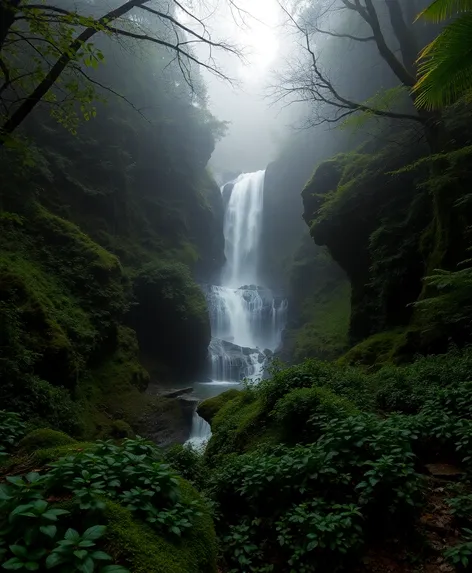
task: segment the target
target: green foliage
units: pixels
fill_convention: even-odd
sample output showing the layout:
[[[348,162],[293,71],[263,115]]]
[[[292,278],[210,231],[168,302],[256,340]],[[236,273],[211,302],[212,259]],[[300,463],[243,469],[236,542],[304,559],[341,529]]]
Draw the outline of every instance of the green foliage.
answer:
[[[176,444],[168,449],[164,455],[165,461],[185,479],[191,483],[200,490],[203,490],[209,477],[209,471],[204,462],[203,451],[188,444],[182,445]]]
[[[95,550],[95,541],[103,536],[106,530],[105,526],[95,525],[89,528],[81,535],[75,530],[66,527],[66,522],[69,511],[54,507],[44,499],[43,495],[47,486],[48,476],[41,476],[36,473],[29,473],[23,478],[16,476],[7,478],[7,484],[0,487],[0,520],[2,527],[0,539],[0,547],[7,545],[8,549],[0,549],[4,561],[3,568],[10,570],[32,571],[56,568],[63,572],[70,571],[86,573],[95,570],[95,562],[112,561],[111,557],[102,551]],[[100,573],[126,573],[127,569],[117,566],[113,568],[101,568]]]
[[[436,21],[442,21],[456,13],[456,18],[444,28],[434,40],[423,49],[420,55],[419,78],[414,88],[417,95],[415,103],[419,108],[438,109],[454,103],[458,99],[472,90],[472,84],[470,80],[471,69],[470,60],[472,53],[472,3],[468,0],[435,0],[430,7],[424,10],[419,17],[424,17]]]
[[[469,380],[471,351],[452,351],[447,355],[424,357],[404,366],[385,366],[373,372],[311,360],[296,367],[275,367],[270,378],[247,388],[212,412],[212,437],[204,458],[212,468],[207,481],[208,492],[214,502],[225,562],[231,572],[285,571],[287,562],[292,572],[335,571],[354,566],[364,546],[413,531],[427,494],[426,479],[416,471],[436,456],[462,465],[468,474],[472,465],[472,384]],[[470,527],[472,516],[470,493],[466,482],[449,501],[451,512],[461,526]],[[446,556],[453,564],[469,563],[469,540],[466,534],[462,544],[448,550]]]
[[[444,552],[446,559],[455,566],[459,568],[459,570],[468,571],[472,556],[472,530],[468,529],[464,529],[466,540],[464,542],[451,547]]]
[[[176,535],[168,536],[158,536],[156,531],[135,520],[132,513],[128,510],[115,503],[107,501],[105,511],[107,522],[107,540],[112,554],[120,557],[120,561],[126,564],[133,573],[180,573],[184,571],[190,573],[216,573],[216,543],[214,527],[207,508],[196,491],[185,482],[181,480],[180,487],[183,502],[190,507],[192,502],[197,501],[199,506],[193,520],[193,527],[186,531],[185,539],[181,541]]]
[[[300,388],[290,391],[277,402],[271,414],[274,418],[275,422],[282,427],[284,436],[287,441],[312,441],[317,438],[316,431],[317,421],[321,418],[339,418],[355,414],[357,410],[352,403],[345,399],[324,388],[311,387],[309,388]]]
[[[95,450],[64,458],[52,464],[52,469],[49,473],[51,482],[57,488],[71,490],[81,510],[96,510],[105,507],[99,497],[105,496],[115,499],[132,511],[138,513],[147,522],[179,536],[187,528],[191,527],[192,508],[187,508],[178,503],[178,478],[165,463],[157,461],[158,456],[157,451],[153,446],[144,440],[138,438],[134,440],[125,439],[122,446],[116,446],[111,442],[100,442]]]
[[[49,429],[37,429],[29,433],[20,440],[18,444],[18,447],[21,452],[32,453],[41,449],[50,448],[68,445],[76,443],[75,440],[64,433]]]
[[[26,425],[22,420],[19,414],[2,410],[0,410],[0,462],[1,462],[8,457],[8,453],[15,447],[20,439],[26,432]]]
[[[317,443],[289,448],[277,446],[238,456],[228,456],[212,475],[211,491],[221,513],[220,526],[227,534],[227,558],[234,564],[242,557],[237,571],[243,571],[247,559],[254,567],[267,562],[275,565],[274,571],[280,571],[276,563],[290,562],[293,571],[332,571],[344,563],[351,563],[360,547],[363,537],[372,533],[378,526],[378,520],[383,519],[385,528],[402,525],[415,514],[421,499],[421,482],[416,474],[411,444],[415,433],[403,419],[381,420],[371,414],[359,414],[345,418],[316,417],[320,437]],[[232,527],[242,525],[247,526],[257,519],[258,526],[242,544],[235,544]],[[263,550],[262,561],[253,547]],[[240,552],[235,555],[235,546]]]
[[[48,456],[34,460],[35,465],[43,464],[70,449],[77,448],[76,452],[51,463],[45,473],[31,472],[24,477],[8,475],[6,484],[0,487],[0,548],[11,569],[24,570],[40,570],[53,569],[87,573],[96,569],[100,573],[125,573],[126,569],[120,565],[102,565],[117,558],[122,563],[129,561],[134,573],[168,572],[177,573],[184,570],[193,573],[213,573],[215,566],[215,551],[214,534],[207,510],[200,497],[162,462],[157,447],[138,437],[134,440],[125,439],[121,447],[109,442],[100,442],[88,447],[83,444],[63,446],[50,450]],[[177,540],[185,536],[186,549],[176,549]],[[138,525],[130,516],[151,526]],[[57,507],[53,502],[64,499],[68,500]],[[109,498],[115,499],[121,506],[109,502]],[[95,546],[98,539],[100,546]]]
[[[281,546],[292,553],[288,561],[292,571],[303,573],[310,573],[331,567],[332,572],[337,570],[338,563],[360,548],[362,541],[362,515],[357,506],[336,504],[330,507],[320,499],[304,503],[294,507],[277,522],[278,541]]]

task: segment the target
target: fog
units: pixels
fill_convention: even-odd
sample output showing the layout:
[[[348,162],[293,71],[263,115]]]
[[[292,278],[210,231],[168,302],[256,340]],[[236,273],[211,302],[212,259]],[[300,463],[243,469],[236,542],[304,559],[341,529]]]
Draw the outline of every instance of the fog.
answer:
[[[267,89],[273,78],[274,70],[283,54],[282,44],[284,16],[276,0],[241,0],[236,4],[241,10],[231,10],[226,3],[220,3],[217,9],[211,11],[211,26],[218,37],[226,37],[236,42],[241,49],[241,57],[219,52],[218,57],[219,68],[232,80],[227,82],[204,69],[202,73],[207,86],[209,109],[219,119],[228,123],[226,136],[218,142],[210,162],[211,167],[217,177],[222,174],[254,171],[263,168],[276,157],[277,152],[291,128],[293,112],[273,103]]]

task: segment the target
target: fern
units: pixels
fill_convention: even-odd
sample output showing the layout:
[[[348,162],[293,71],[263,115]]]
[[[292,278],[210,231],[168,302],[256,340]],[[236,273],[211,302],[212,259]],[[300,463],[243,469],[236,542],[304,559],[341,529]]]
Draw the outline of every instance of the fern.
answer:
[[[426,8],[418,15],[417,20],[421,18],[437,23],[445,20],[457,13],[465,12],[471,9],[472,5],[471,0],[434,0],[431,5]]]
[[[416,102],[417,108],[438,109],[453,103],[464,96],[469,96],[472,89],[472,0],[436,0],[419,16],[438,21],[448,18],[454,13],[460,14],[455,20],[444,29],[434,41],[427,45],[421,53],[418,60],[419,64],[418,70],[419,78],[413,90],[417,95]]]

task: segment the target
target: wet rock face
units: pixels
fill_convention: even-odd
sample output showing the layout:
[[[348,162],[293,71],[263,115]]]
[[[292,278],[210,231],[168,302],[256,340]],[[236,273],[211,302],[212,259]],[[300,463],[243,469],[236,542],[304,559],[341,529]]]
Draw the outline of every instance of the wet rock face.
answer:
[[[139,421],[137,429],[139,434],[145,437],[160,446],[165,447],[175,444],[184,444],[188,439],[190,435],[192,427],[192,419],[198,403],[198,399],[188,394],[183,394],[190,389],[185,389],[178,391],[179,395],[178,397],[169,397],[169,393],[174,396],[175,392],[161,394],[159,388],[152,384],[148,389],[147,393],[155,396],[152,406],[144,413]]]

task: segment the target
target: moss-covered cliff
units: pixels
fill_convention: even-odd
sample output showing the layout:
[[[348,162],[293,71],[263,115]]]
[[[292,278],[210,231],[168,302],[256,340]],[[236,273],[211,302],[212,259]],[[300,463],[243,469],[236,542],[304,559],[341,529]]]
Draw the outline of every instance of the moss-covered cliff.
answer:
[[[24,413],[72,433],[97,434],[117,418],[136,425],[149,408],[164,408],[153,399],[141,396],[151,376],[154,383],[188,382],[204,368],[210,335],[206,302],[196,280],[209,282],[224,262],[221,195],[206,166],[216,143],[207,111],[193,106],[189,95],[172,92],[166,79],[155,77],[144,86],[138,97],[158,100],[159,108],[144,120],[126,103],[116,98],[106,106],[99,105],[97,118],[80,126],[73,136],[40,111],[31,118],[23,134],[29,138],[25,149],[1,149],[2,191],[0,209],[0,298],[1,322],[0,401]],[[128,71],[136,78],[143,71],[135,66]],[[121,65],[132,65],[126,57]]]
[[[444,350],[450,341],[452,330],[444,325],[434,327],[431,318],[414,310],[417,301],[433,294],[433,290],[424,288],[424,279],[437,267],[453,270],[467,257],[469,243],[466,232],[470,218],[468,202],[462,201],[470,185],[467,147],[428,159],[422,146],[412,146],[411,134],[404,132],[397,135],[399,141],[364,145],[358,151],[338,155],[318,166],[303,192],[304,216],[316,245],[326,246],[333,257],[348,275],[351,285],[350,344],[356,344],[373,335],[372,344],[377,350],[373,351],[365,343],[350,358],[360,361],[372,362],[381,355],[390,359],[393,355],[411,357],[417,351],[427,352]],[[443,213],[447,213],[447,225],[439,224],[432,197],[443,197]],[[453,341],[462,344],[468,339],[456,329]],[[387,332],[388,336],[378,335]]]

